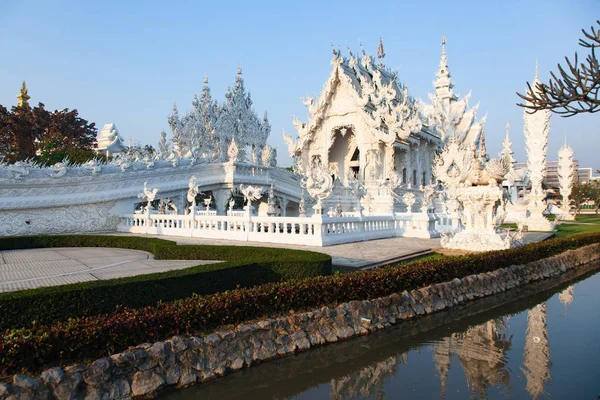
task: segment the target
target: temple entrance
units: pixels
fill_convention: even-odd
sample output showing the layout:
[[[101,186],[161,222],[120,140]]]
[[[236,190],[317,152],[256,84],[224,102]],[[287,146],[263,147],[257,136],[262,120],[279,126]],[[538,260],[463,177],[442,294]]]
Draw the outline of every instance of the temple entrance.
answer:
[[[359,175],[361,171],[360,158],[360,151],[356,142],[352,127],[345,127],[334,129],[333,141],[329,151],[329,167],[334,175],[334,179],[339,179],[344,185],[348,185],[348,174]]]

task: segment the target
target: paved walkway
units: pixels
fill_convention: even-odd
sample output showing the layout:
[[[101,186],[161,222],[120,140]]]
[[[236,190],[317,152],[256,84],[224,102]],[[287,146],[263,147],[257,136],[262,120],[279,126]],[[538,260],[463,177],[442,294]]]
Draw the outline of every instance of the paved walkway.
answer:
[[[239,246],[246,246],[284,248],[313,251],[331,255],[333,265],[349,269],[358,268],[366,268],[391,262],[401,259],[430,252],[433,249],[440,247],[440,239],[398,238],[390,238],[322,247],[316,246],[309,246],[243,241],[165,236],[142,235],[123,233],[117,235],[152,237],[174,241],[179,245],[189,244]]]
[[[174,241],[182,246],[186,244],[250,246],[284,248],[313,251],[327,254],[332,256],[332,264],[345,270],[364,269],[382,265],[426,254],[441,248],[440,239],[400,238],[389,238],[322,247],[255,242],[249,242],[215,239],[194,238],[170,236],[136,235],[135,234],[121,233],[116,235],[141,236],[149,236]],[[545,240],[555,234],[551,232],[532,232],[524,234],[523,242],[528,243]]]
[[[51,248],[47,249],[13,250],[0,252],[0,292],[7,292],[46,286],[52,286],[96,280],[101,280],[147,274],[191,267],[196,265],[214,263],[220,261],[170,260],[155,260],[153,254],[142,251],[125,249],[101,248]]]

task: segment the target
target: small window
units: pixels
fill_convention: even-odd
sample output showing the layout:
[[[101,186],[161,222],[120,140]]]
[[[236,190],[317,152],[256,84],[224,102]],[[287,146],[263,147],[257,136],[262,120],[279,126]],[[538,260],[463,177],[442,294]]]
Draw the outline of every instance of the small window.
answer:
[[[354,152],[352,156],[350,161],[359,161],[360,155],[359,149],[357,148]]]

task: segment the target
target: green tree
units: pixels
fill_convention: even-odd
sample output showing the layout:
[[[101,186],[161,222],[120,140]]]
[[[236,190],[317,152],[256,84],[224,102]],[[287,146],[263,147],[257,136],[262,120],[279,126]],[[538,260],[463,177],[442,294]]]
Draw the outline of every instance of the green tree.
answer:
[[[9,111],[0,104],[0,156],[7,162],[14,162],[27,159],[32,159],[42,164],[51,165],[66,158],[78,163],[84,162],[95,157],[94,147],[97,130],[94,123],[90,123],[79,116],[78,111],[66,109],[52,112],[48,111],[42,102],[32,109],[28,102],[29,97],[24,83],[19,96],[20,102]]]
[[[60,111],[55,111],[51,113],[45,110],[38,110],[38,115],[35,119],[39,128],[42,132],[36,142],[36,154],[35,160],[43,164],[50,165],[60,161],[66,158],[73,162],[79,163],[87,161],[95,156],[94,146],[97,130],[94,123],[89,123],[85,120],[79,117],[77,110],[64,109]]]
[[[571,194],[570,199],[573,204],[575,208],[575,215],[578,215],[580,213],[581,207],[586,201],[590,200],[591,196],[592,196],[591,187],[590,183],[582,183],[577,182],[573,186]]]

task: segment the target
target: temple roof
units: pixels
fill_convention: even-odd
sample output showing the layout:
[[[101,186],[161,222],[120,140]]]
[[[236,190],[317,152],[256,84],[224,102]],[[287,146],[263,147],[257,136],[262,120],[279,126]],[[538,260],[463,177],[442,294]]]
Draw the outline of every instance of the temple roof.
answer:
[[[362,51],[362,56],[358,56],[349,51],[349,56],[342,56],[341,51],[333,49],[334,56],[331,62],[333,69],[318,98],[314,99],[309,97],[304,103],[308,108],[310,118],[306,124],[294,119],[294,125],[298,131],[299,139],[295,144],[290,137],[285,138],[291,154],[297,154],[307,141],[311,141],[318,128],[332,106],[332,101],[337,91],[344,86],[351,89],[346,99],[354,110],[362,111],[362,118],[377,138],[388,145],[398,141],[402,142],[410,136],[423,137],[431,141],[438,141],[439,137],[432,131],[423,127],[416,102],[409,94],[407,88],[399,81],[397,72],[387,68],[383,62],[385,55],[381,41],[378,52],[379,63],[375,62],[373,57],[368,55]]]
[[[111,123],[109,124],[105,124],[102,129],[97,138],[97,150],[102,151],[111,149],[110,150],[114,152],[118,152],[126,149],[123,138],[121,137],[115,124]]]

